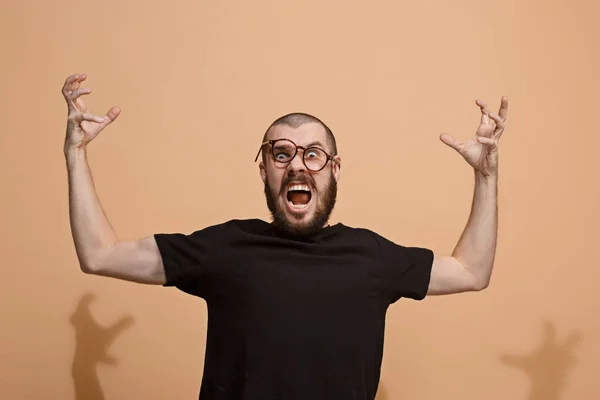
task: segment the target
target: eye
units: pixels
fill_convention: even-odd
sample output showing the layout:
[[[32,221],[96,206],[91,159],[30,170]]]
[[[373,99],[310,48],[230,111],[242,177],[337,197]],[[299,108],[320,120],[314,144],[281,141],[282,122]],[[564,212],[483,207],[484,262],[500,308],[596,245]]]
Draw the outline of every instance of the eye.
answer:
[[[321,160],[322,160],[326,159],[326,155],[323,150],[322,150],[318,148],[308,148],[305,152],[305,158],[317,158]]]
[[[282,145],[283,146],[278,146],[273,149],[273,154],[274,158],[278,161],[282,161],[282,162],[290,160],[294,153],[295,149],[295,148],[290,146]]]

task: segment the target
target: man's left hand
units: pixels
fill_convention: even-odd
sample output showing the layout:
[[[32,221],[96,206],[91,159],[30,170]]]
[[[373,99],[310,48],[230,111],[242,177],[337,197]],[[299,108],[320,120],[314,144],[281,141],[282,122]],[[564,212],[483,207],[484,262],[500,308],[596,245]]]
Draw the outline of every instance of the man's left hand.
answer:
[[[480,100],[475,101],[481,111],[481,117],[480,124],[475,134],[475,136],[463,142],[456,139],[447,133],[440,136],[441,141],[457,151],[474,168],[476,172],[486,177],[497,176],[498,164],[498,142],[504,130],[507,117],[508,105],[508,100],[506,96],[501,99],[501,104],[498,114],[490,112],[486,104]]]

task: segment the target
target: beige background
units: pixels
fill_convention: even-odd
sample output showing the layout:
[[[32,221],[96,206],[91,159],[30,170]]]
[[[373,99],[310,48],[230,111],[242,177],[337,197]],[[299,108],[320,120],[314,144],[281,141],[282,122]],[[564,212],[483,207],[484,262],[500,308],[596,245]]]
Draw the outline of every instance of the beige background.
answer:
[[[195,399],[202,375],[206,321],[205,302],[175,290],[83,275],[79,270],[69,229],[66,170],[62,150],[66,112],[60,89],[67,74],[87,72],[93,93],[87,101],[98,115],[118,104],[123,114],[90,146],[89,159],[101,201],[120,238],[136,238],[158,232],[188,232],[232,218],[268,217],[257,166],[252,162],[263,133],[272,120],[290,111],[305,111],[323,118],[336,134],[344,164],[338,203],[332,221],[371,228],[398,243],[431,247],[438,252],[451,252],[467,220],[474,182],[469,166],[437,137],[444,131],[467,139],[479,123],[475,98],[483,98],[496,110],[502,95],[510,96],[509,123],[500,148],[500,230],[497,260],[491,286],[486,292],[398,302],[389,310],[380,399],[597,400],[600,353],[598,226],[600,222],[598,101],[600,58],[598,50],[600,6],[594,1],[423,1],[419,2],[297,1],[40,1],[3,0],[0,13],[2,130],[0,136],[1,266],[0,399]]]

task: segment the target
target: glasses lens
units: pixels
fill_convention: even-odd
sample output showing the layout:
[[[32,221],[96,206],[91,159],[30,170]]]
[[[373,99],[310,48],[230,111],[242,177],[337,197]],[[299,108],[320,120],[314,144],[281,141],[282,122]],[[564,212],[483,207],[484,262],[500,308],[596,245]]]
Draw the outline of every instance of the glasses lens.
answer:
[[[290,161],[295,156],[296,152],[296,148],[295,144],[290,141],[286,140],[279,140],[273,144],[272,148],[272,152],[273,156],[276,161],[285,163]]]
[[[304,162],[308,169],[315,171],[321,170],[327,162],[327,157],[326,153],[322,150],[318,148],[308,148],[304,153]]]

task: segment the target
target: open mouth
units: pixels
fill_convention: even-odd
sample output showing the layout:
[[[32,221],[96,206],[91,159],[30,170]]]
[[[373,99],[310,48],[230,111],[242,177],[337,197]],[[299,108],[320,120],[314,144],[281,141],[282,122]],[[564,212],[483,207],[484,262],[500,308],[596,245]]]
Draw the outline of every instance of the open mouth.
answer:
[[[287,200],[289,205],[291,209],[296,210],[302,210],[308,207],[312,197],[312,193],[309,186],[305,184],[290,184],[287,189]]]

